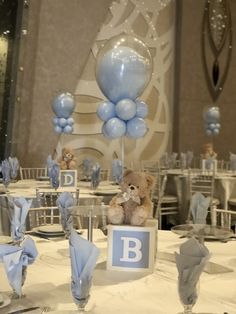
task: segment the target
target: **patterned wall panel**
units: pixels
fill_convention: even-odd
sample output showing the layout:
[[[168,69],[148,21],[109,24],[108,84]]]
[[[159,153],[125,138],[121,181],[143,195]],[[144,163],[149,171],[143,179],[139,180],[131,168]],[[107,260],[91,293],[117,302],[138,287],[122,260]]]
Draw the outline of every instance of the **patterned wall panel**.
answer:
[[[173,77],[175,12],[175,2],[171,0],[122,0],[118,1],[114,1],[110,7],[106,20],[100,31],[88,57],[87,63],[81,76],[75,91],[76,107],[73,116],[75,122],[74,133],[70,135],[61,135],[57,148],[58,153],[64,145],[75,149],[79,162],[86,157],[98,160],[102,166],[109,165],[114,151],[121,158],[121,140],[109,140],[104,137],[101,132],[102,123],[96,115],[96,111],[98,103],[105,99],[96,82],[95,77],[95,68],[96,56],[102,44],[114,36],[124,34],[132,35],[141,39],[149,48],[153,58],[153,72],[151,80],[140,98],[148,104],[149,108],[149,114],[146,119],[149,131],[143,138],[136,140],[125,138],[125,162],[128,166],[132,161],[137,168],[139,164],[139,160],[144,159],[158,159],[165,151],[169,150],[171,143],[172,119]]]

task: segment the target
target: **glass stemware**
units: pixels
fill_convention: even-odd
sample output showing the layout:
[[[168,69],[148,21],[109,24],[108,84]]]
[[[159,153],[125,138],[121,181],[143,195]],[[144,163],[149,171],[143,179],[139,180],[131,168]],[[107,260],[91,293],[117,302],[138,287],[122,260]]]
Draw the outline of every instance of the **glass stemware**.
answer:
[[[181,292],[180,294],[180,288],[179,290],[179,294],[180,300],[183,306],[184,311],[177,314],[194,314],[193,309],[193,308],[197,301],[199,293],[199,281],[198,281],[194,290],[191,295],[186,298],[186,296],[185,294],[183,299],[182,294]]]

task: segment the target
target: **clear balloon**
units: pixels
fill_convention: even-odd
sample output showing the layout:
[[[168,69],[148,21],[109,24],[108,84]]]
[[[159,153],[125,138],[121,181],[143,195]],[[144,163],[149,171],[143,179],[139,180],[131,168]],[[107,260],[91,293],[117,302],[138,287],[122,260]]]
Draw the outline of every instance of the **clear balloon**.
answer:
[[[67,125],[67,119],[63,118],[59,118],[58,125],[63,128]]]
[[[103,121],[107,121],[112,118],[115,117],[116,113],[115,112],[115,106],[112,102],[108,101],[104,101],[100,103],[97,109],[97,114],[99,118]]]
[[[136,114],[136,108],[137,106],[135,102],[130,99],[122,99],[116,104],[115,108],[117,116],[121,119],[126,121],[132,119]]]
[[[113,139],[119,138],[119,137],[123,136],[126,132],[126,123],[118,118],[117,117],[113,117],[115,118],[112,118],[105,123],[105,131],[108,136],[109,137]]]
[[[54,98],[52,106],[52,108],[57,117],[62,118],[69,118],[73,111],[75,106],[74,97],[69,93],[63,93]]]
[[[67,125],[63,128],[63,132],[67,134],[71,134],[73,131],[73,127],[69,125]]]
[[[136,117],[127,122],[127,136],[134,138],[138,138],[142,137],[146,134],[147,130],[146,122],[142,118]]]
[[[147,104],[143,101],[136,100],[137,110],[136,116],[144,119],[145,118],[147,117],[148,113],[148,108]]]
[[[74,119],[71,117],[67,119],[67,124],[71,126],[74,124]]]
[[[54,130],[55,132],[59,134],[63,132],[63,130],[59,125],[55,125]]]
[[[141,95],[150,80],[152,72],[152,58],[146,45],[140,40],[134,37],[126,35],[122,35],[111,38],[99,52],[96,59],[96,79],[99,86],[105,96],[111,101],[116,104],[120,99],[128,98],[134,100]]]

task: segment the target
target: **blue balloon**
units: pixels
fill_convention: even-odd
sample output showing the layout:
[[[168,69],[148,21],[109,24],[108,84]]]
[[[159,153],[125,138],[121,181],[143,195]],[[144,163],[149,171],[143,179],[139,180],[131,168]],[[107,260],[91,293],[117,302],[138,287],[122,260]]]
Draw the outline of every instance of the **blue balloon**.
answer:
[[[103,121],[107,121],[112,118],[115,117],[115,106],[112,102],[108,101],[104,101],[100,103],[97,109],[97,114],[99,118]]]
[[[212,130],[210,129],[206,129],[206,134],[209,136],[213,134]]]
[[[216,128],[213,130],[212,131],[214,135],[218,135],[219,134],[219,130],[220,129]]]
[[[219,109],[218,107],[212,107],[208,108],[208,109],[204,111],[204,120],[209,123],[218,123],[220,118],[220,114]]]
[[[59,121],[59,118],[55,117],[54,117],[52,121],[55,126],[58,125]]]
[[[210,123],[208,126],[208,127],[210,130],[214,130],[216,128],[216,124],[214,123]]]
[[[55,97],[53,101],[52,108],[55,114],[60,118],[69,118],[73,111],[75,106],[75,104],[73,96],[69,93],[63,93],[56,97]]]
[[[112,139],[108,134],[106,130],[106,123],[103,123],[102,130],[103,135],[107,138]]]
[[[136,116],[144,119],[145,118],[147,117],[148,113],[148,108],[147,104],[143,101],[136,100],[137,107],[137,111]]]
[[[73,127],[69,125],[67,125],[63,128],[63,132],[67,134],[71,134],[73,131]]]
[[[71,117],[67,119],[67,124],[71,126],[74,124],[74,119]]]
[[[215,125],[217,129],[218,127],[218,130],[221,126],[220,123],[216,123]]]
[[[127,122],[127,136],[134,138],[138,138],[142,137],[146,134],[147,130],[146,122],[141,118],[137,117],[135,117]]]
[[[59,134],[63,132],[63,130],[59,125],[55,125],[54,130],[55,132]]]
[[[63,118],[59,118],[58,125],[63,128],[67,125],[67,119]]]
[[[115,46],[111,49],[103,53],[103,51],[98,55],[96,67],[96,76],[97,82],[104,95],[111,101],[116,104],[120,99],[128,98],[134,100],[141,95],[149,81],[151,76],[151,66],[152,68],[151,60],[147,57],[145,57],[132,48],[120,45],[121,46]]]
[[[126,131],[126,123],[118,118],[117,117],[113,117],[115,118],[112,118],[105,123],[105,131],[109,138],[110,137],[111,139],[115,139],[120,137],[124,135],[125,135]]]
[[[136,107],[137,107],[135,102],[130,99],[122,99],[116,104],[115,108],[117,116],[121,119],[126,121],[132,119],[136,114]]]

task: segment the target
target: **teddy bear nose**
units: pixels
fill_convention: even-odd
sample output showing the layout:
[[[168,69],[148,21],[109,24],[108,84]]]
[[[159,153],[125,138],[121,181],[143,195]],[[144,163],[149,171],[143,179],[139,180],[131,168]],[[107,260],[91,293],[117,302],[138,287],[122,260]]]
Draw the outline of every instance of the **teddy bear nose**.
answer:
[[[136,188],[134,186],[130,186],[130,189],[133,190]]]

